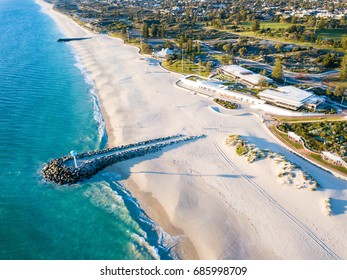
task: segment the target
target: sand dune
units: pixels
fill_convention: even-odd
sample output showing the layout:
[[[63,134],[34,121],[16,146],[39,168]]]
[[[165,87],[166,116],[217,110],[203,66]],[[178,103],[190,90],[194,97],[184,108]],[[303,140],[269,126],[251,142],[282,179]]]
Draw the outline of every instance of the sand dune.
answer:
[[[75,41],[70,43],[95,84],[96,90],[102,105],[102,110],[107,126],[110,146],[133,142],[180,133],[195,135],[204,134],[208,137],[172,149],[168,148],[161,153],[127,161],[108,168],[105,172],[115,172],[121,175],[121,183],[136,197],[147,214],[169,234],[180,237],[180,245],[176,250],[181,258],[218,259],[347,259],[347,183],[296,156],[278,144],[272,137],[256,115],[257,111],[244,105],[239,109],[223,114],[218,113],[210,107],[217,107],[212,100],[177,88],[174,83],[180,78],[179,74],[165,72],[156,64],[148,63],[147,58],[140,55],[136,48],[127,46],[120,40],[103,35],[91,34],[66,17],[53,11],[50,5],[39,1],[45,12],[54,19],[61,30],[68,37],[94,36],[91,40]],[[278,169],[272,159],[268,158],[249,163],[245,157],[238,156],[233,149],[225,145],[225,139],[231,134],[240,135],[259,148],[279,152],[308,172],[322,187],[316,191],[296,187],[298,181],[294,178],[286,183],[278,177]],[[324,208],[324,200],[331,198],[333,216],[326,216]]]

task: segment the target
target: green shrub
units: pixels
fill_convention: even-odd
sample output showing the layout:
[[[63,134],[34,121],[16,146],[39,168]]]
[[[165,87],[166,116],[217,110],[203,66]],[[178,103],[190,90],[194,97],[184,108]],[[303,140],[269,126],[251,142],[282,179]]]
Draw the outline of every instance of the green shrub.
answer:
[[[239,143],[236,147],[236,153],[240,156],[241,156],[247,153],[248,151],[247,145],[243,142]]]

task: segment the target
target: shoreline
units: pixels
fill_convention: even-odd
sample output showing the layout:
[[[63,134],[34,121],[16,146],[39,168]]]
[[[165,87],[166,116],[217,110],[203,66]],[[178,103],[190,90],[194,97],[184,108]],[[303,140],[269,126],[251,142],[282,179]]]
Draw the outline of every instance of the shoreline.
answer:
[[[184,231],[168,222],[168,217],[159,202],[155,198],[151,197],[150,193],[142,192],[139,187],[135,182],[132,182],[131,188],[128,183],[126,188],[130,189],[134,197],[141,197],[142,204],[151,205],[151,207],[144,209],[146,214],[154,221],[161,221],[160,226],[166,232],[174,236],[184,236]],[[92,77],[89,76],[88,70],[80,59],[78,52],[73,46],[72,49],[77,60],[77,63],[81,63],[83,75],[86,75],[86,82],[91,84],[92,88],[93,94],[97,100],[103,119],[105,123],[105,132],[107,136],[107,141],[106,145],[110,147],[116,142],[116,138],[114,135],[110,118],[105,109],[103,103],[98,94],[98,91]],[[178,244],[174,249],[173,252],[178,258],[189,259],[199,259],[198,253],[189,238],[186,238],[178,243],[184,243],[184,250],[182,250],[182,244]],[[57,26],[63,34],[67,34],[59,23],[57,18],[52,13],[66,17],[66,16],[53,10],[53,5],[41,0],[35,0],[36,3],[41,6],[43,12],[52,18],[55,22]],[[82,29],[89,35],[93,35],[94,33],[77,25]],[[141,50],[135,46],[128,46],[136,48],[139,54],[141,55]],[[118,40],[125,44],[124,41],[119,38],[113,38],[114,40]],[[72,19],[67,19],[76,24]]]
[[[347,192],[342,181],[329,175],[321,174],[320,169],[304,161],[281,146],[269,135],[251,109],[243,106],[232,112],[221,109],[224,114],[218,114],[209,109],[212,101],[207,97],[190,94],[174,86],[180,74],[165,71],[156,63],[148,63],[152,59],[142,55],[119,39],[94,33],[91,40],[69,42],[80,58],[82,64],[94,82],[108,137],[109,147],[180,133],[194,135],[207,134],[206,138],[189,144],[167,149],[155,155],[149,155],[110,166],[105,171],[119,174],[121,184],[128,189],[151,219],[167,233],[182,240],[175,252],[183,259],[331,259],[329,251],[319,244],[326,242],[326,247],[335,249],[340,257],[347,258],[347,245],[343,242],[347,238],[346,217],[339,206],[347,199]],[[324,189],[318,192],[295,189],[297,179],[283,187],[268,159],[250,164],[225,146],[225,139],[231,134],[240,135],[261,148],[280,152],[314,176]],[[49,9],[50,4],[36,0],[54,20],[61,31],[73,37],[81,37],[86,34],[92,34],[64,15]],[[329,218],[322,214],[322,203],[329,196],[340,203],[335,209],[339,214]],[[287,212],[296,219],[288,219]]]

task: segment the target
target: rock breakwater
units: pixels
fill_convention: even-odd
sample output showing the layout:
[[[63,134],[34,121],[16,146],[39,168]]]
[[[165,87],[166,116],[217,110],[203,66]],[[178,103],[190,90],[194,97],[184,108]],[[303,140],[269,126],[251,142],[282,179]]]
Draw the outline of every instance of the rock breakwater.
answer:
[[[78,164],[77,168],[74,167],[72,156],[66,156],[55,159],[44,165],[42,172],[44,179],[62,185],[65,184],[74,184],[85,179],[90,178],[98,172],[108,166],[119,162],[157,152],[167,146],[203,137],[203,135],[199,136],[187,136],[179,134],[167,137],[159,138],[122,146],[84,153],[78,154],[76,157]]]

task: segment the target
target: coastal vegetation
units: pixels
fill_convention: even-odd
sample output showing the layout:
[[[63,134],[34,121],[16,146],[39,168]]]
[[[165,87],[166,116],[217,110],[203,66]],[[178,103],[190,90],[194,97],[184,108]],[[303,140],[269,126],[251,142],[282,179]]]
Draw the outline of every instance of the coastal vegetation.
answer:
[[[221,99],[217,98],[216,98],[214,99],[213,100],[213,101],[225,108],[228,109],[234,109],[238,108],[238,105],[235,103]]]
[[[315,122],[300,122],[296,123],[284,122],[277,127],[284,132],[292,131],[299,135],[303,137],[308,148],[314,151],[320,152],[323,151],[329,151],[337,154],[343,157],[347,156],[347,121],[319,121]]]
[[[331,198],[328,198],[324,200],[324,211],[327,216],[331,216],[333,213],[332,214]]]
[[[312,191],[316,190],[320,186],[315,179],[306,171],[296,164],[287,160],[285,156],[267,149],[265,150],[259,149],[257,146],[246,141],[239,135],[230,135],[225,142],[228,147],[234,147],[236,153],[240,156],[246,157],[248,162],[251,163],[257,160],[264,159],[268,159],[274,166],[274,170],[282,185],[287,186],[294,186],[298,189],[306,188]]]
[[[246,141],[243,140],[240,136],[236,135],[230,135],[226,140],[226,145],[229,146],[235,146],[236,153],[240,156],[247,154],[249,150],[248,149]]]
[[[270,126],[269,128],[272,133],[280,140],[286,145],[293,149],[296,152],[306,158],[316,163],[321,166],[323,166],[328,169],[336,172],[345,176],[347,175],[347,168],[346,168],[342,166],[338,166],[328,162],[322,158],[320,152],[316,152],[308,150],[305,149],[303,145],[295,142],[290,139],[286,133],[280,130],[280,128],[276,128],[275,126]],[[302,123],[298,121],[294,121],[289,124],[300,123]],[[341,149],[346,149],[346,144],[345,146]],[[341,157],[345,160],[346,160],[346,157]],[[318,122],[322,122],[321,120],[317,120]],[[304,123],[308,125],[308,122]],[[311,123],[315,123],[314,119],[313,122]]]

